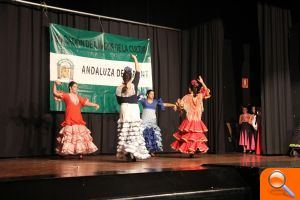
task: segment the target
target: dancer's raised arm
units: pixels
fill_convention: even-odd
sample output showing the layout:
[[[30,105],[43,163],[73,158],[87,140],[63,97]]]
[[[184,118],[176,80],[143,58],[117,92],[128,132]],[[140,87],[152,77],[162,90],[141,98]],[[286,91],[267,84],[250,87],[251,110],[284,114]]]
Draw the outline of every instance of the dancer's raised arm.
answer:
[[[61,82],[57,80],[56,80],[53,85],[53,89],[52,89],[54,97],[61,99],[63,96],[63,94],[61,92],[57,91],[57,85],[61,85]]]

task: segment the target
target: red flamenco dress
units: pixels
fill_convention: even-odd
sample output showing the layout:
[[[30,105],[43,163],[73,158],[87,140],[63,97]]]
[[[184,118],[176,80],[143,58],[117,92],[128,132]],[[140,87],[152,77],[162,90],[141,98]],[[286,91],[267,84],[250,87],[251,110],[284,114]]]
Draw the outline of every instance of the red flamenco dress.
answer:
[[[74,95],[70,93],[63,93],[62,99],[65,103],[66,107],[65,116],[65,120],[61,125],[62,127],[57,138],[57,143],[56,152],[60,155],[72,155],[89,154],[94,152],[98,150],[98,149],[92,141],[93,140],[90,134],[90,130],[84,125],[86,124],[82,117],[81,113],[81,109],[85,104],[88,100],[78,95]]]
[[[206,153],[209,149],[206,144],[207,140],[205,134],[208,130],[204,123],[202,122],[201,118],[203,110],[203,99],[210,98],[209,89],[202,88],[200,92],[195,98],[192,94],[185,95],[181,101],[183,108],[186,112],[186,117],[178,128],[179,130],[173,134],[176,140],[176,141],[171,144],[171,147],[175,150],[185,154],[194,154],[198,149],[202,153]]]

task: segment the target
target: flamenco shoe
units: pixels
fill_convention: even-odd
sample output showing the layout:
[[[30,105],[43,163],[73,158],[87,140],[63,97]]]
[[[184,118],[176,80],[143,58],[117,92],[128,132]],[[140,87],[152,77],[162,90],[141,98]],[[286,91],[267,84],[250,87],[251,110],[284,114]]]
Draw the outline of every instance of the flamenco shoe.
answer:
[[[136,158],[132,153],[131,155],[131,160],[132,162],[136,162]]]
[[[81,153],[79,156],[79,159],[83,159],[83,155]]]
[[[126,157],[126,161],[129,162],[131,161],[131,158],[129,153],[128,153],[124,156]]]
[[[129,162],[136,162],[136,158],[135,157],[132,153],[128,153],[127,155],[126,153],[126,161]]]
[[[61,159],[66,159],[68,157],[65,155],[58,155],[58,158]]]
[[[155,157],[155,154],[154,153],[150,153],[151,157]]]
[[[193,154],[189,154],[189,158],[194,158],[196,156]]]

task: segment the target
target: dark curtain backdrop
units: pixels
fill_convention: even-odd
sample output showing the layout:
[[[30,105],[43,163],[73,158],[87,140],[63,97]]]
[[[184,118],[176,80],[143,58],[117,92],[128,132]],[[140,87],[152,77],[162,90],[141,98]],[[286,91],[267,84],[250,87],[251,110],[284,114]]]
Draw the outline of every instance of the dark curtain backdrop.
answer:
[[[184,32],[182,37],[182,32],[106,20],[101,20],[102,27],[98,19],[73,14],[49,11],[45,14],[41,9],[33,7],[10,3],[0,3],[0,17],[1,27],[0,34],[1,46],[0,55],[1,65],[0,82],[2,94],[0,100],[0,127],[1,131],[0,150],[0,157],[11,157],[45,155],[53,155],[56,135],[60,128],[59,124],[63,121],[63,113],[49,112],[49,38],[48,29],[49,23],[56,23],[76,28],[123,35],[144,39],[150,38],[152,51],[153,83],[157,97],[162,97],[165,102],[175,102],[177,98],[186,93],[186,86],[191,77],[200,73],[204,75],[205,80],[212,91],[213,96],[205,106],[205,120],[210,130],[209,135],[209,145],[213,152],[219,152],[223,140],[220,128],[223,127],[222,108],[222,88],[219,83],[223,80],[218,75],[222,73],[221,65],[222,37],[222,26],[220,22],[205,25],[198,27],[193,30]],[[116,125],[118,114],[82,114],[91,132],[95,143],[99,149],[98,153],[115,153],[117,136]],[[179,124],[179,115],[171,110],[158,112],[158,123],[162,130],[164,151],[171,152],[170,144],[173,140],[172,134],[177,128]],[[191,52],[182,56],[183,50]],[[193,54],[194,48],[199,49]]]
[[[262,117],[262,145],[264,154],[286,154],[287,152],[292,133],[293,123],[292,112],[291,89],[289,65],[289,54],[288,50],[289,30],[291,23],[291,14],[289,10],[265,4],[258,3],[258,19],[260,44],[261,66],[261,95]]]
[[[296,125],[300,124],[300,78],[299,80],[300,74],[300,23],[295,23],[297,24],[293,24],[293,26],[290,31],[289,36],[289,46],[290,74],[292,93],[293,114],[294,118],[294,128],[300,127]]]
[[[208,145],[211,152],[221,153],[225,152],[224,118],[223,113],[223,74],[222,70],[223,64],[223,57],[224,35],[223,24],[221,20],[214,20],[201,24],[188,31],[183,31],[182,38],[182,80],[183,86],[180,91],[184,94],[187,92],[187,84],[191,79],[195,79],[200,75],[202,76],[208,88],[210,88],[212,97],[204,102],[204,107],[203,120],[209,130],[207,135],[208,139]]]

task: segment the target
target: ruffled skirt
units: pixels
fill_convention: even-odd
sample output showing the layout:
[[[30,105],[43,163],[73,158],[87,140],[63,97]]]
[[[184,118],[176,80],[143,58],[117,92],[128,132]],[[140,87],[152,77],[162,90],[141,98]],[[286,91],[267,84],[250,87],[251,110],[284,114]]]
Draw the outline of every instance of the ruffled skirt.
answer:
[[[152,153],[155,152],[163,151],[162,145],[161,130],[157,125],[156,123],[152,123],[148,122],[149,123],[143,123],[143,134],[145,141],[147,150]]]
[[[186,118],[181,124],[179,127],[179,131],[176,132],[172,135],[175,137],[176,141],[171,144],[171,146],[174,150],[179,151],[182,153],[189,154],[194,154],[197,150],[201,152],[202,153],[206,153],[209,149],[206,144],[207,140],[207,139],[204,133],[208,131],[205,125],[201,120],[195,121],[190,121]]]
[[[57,138],[57,142],[56,153],[60,155],[72,155],[85,154],[89,154],[94,152],[98,150],[98,149],[92,141],[93,140],[90,134],[91,133],[89,129],[84,125],[66,125],[61,129]]]
[[[252,150],[254,151],[256,147],[255,131],[254,130],[250,124],[246,122],[243,122],[241,125],[240,130],[240,134],[239,145],[244,146],[246,150]]]
[[[142,133],[141,126],[140,112],[139,109],[138,104],[133,104],[123,103],[122,105],[121,103],[120,114],[120,118],[118,121],[118,134],[117,157],[120,158],[125,158],[126,154],[131,153],[137,158],[140,159],[146,159],[150,157],[148,150],[146,148],[145,141]]]

